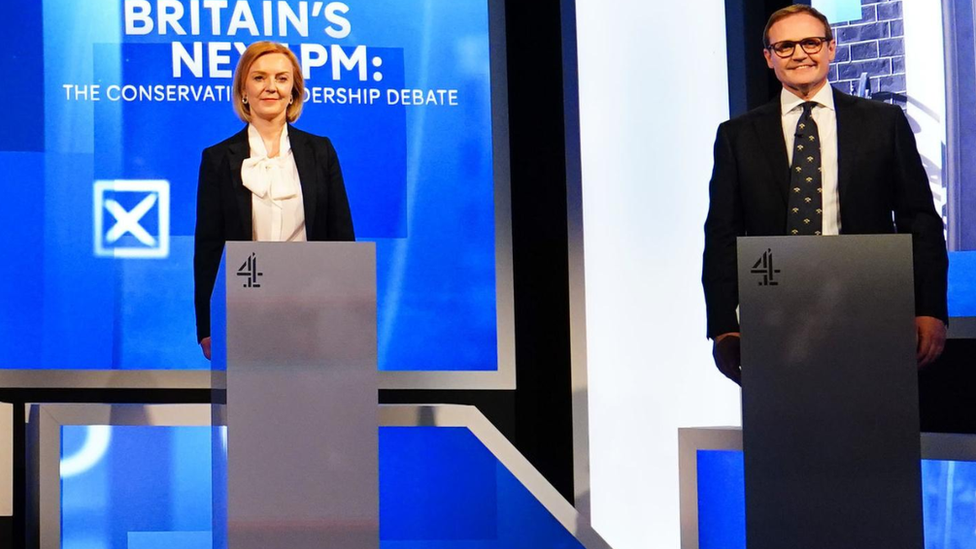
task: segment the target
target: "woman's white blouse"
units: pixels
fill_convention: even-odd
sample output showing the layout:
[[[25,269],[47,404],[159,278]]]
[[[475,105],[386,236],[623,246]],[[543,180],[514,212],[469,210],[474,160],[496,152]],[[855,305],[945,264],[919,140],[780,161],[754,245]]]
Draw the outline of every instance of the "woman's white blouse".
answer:
[[[243,161],[241,173],[243,183],[252,193],[252,240],[259,241],[298,242],[307,240],[305,225],[303,201],[299,175],[290,144],[287,125],[283,129],[280,139],[279,154],[274,158],[269,158],[263,140],[254,126],[248,125],[248,134],[250,157]]]

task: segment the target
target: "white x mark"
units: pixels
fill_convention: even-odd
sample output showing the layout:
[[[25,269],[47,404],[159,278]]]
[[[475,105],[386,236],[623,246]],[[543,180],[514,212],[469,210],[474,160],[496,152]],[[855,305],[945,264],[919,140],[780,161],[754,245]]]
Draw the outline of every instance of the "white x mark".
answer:
[[[156,239],[146,231],[139,223],[146,214],[156,203],[157,195],[153,193],[147,196],[131,210],[127,211],[115,200],[109,199],[104,202],[104,207],[116,218],[116,223],[106,234],[105,239],[107,243],[114,243],[126,233],[130,233],[143,244],[147,246],[156,246]]]

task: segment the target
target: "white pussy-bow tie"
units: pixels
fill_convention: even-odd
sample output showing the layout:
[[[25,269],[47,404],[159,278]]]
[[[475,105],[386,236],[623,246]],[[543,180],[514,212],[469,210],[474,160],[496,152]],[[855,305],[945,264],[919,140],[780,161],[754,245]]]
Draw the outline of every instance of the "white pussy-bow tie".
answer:
[[[242,180],[245,187],[249,189],[252,193],[262,199],[283,200],[296,196],[298,191],[297,186],[290,178],[282,177],[287,165],[283,160],[284,153],[276,157],[271,159],[266,156],[250,157],[244,160],[242,166]]]

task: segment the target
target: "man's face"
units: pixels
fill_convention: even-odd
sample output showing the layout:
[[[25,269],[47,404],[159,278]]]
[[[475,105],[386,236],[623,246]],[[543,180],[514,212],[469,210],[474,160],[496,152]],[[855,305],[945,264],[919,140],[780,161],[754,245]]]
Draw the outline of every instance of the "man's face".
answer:
[[[826,80],[830,63],[835,57],[836,43],[832,41],[823,45],[818,53],[809,54],[797,43],[791,56],[783,58],[768,49],[763,50],[768,66],[773,69],[777,78],[786,88],[803,97],[808,98],[818,91]],[[823,23],[811,15],[802,13],[789,16],[775,23],[769,30],[769,44],[776,44],[784,41],[799,42],[805,39],[825,37],[826,33]]]

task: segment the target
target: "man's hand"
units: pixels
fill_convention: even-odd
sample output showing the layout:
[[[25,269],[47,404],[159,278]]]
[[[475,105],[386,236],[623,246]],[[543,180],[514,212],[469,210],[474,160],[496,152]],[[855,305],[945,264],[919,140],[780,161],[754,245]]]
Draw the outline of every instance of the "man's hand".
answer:
[[[211,337],[207,337],[202,339],[200,343],[201,348],[204,355],[207,360],[211,360]]]
[[[719,335],[714,339],[713,350],[713,356],[716,365],[720,372],[737,384],[741,385],[741,372],[740,333],[736,332],[732,332]]]
[[[917,361],[920,368],[932,363],[940,356],[944,348],[946,337],[946,326],[944,322],[938,318],[927,316],[917,316],[915,320],[917,340]]]

